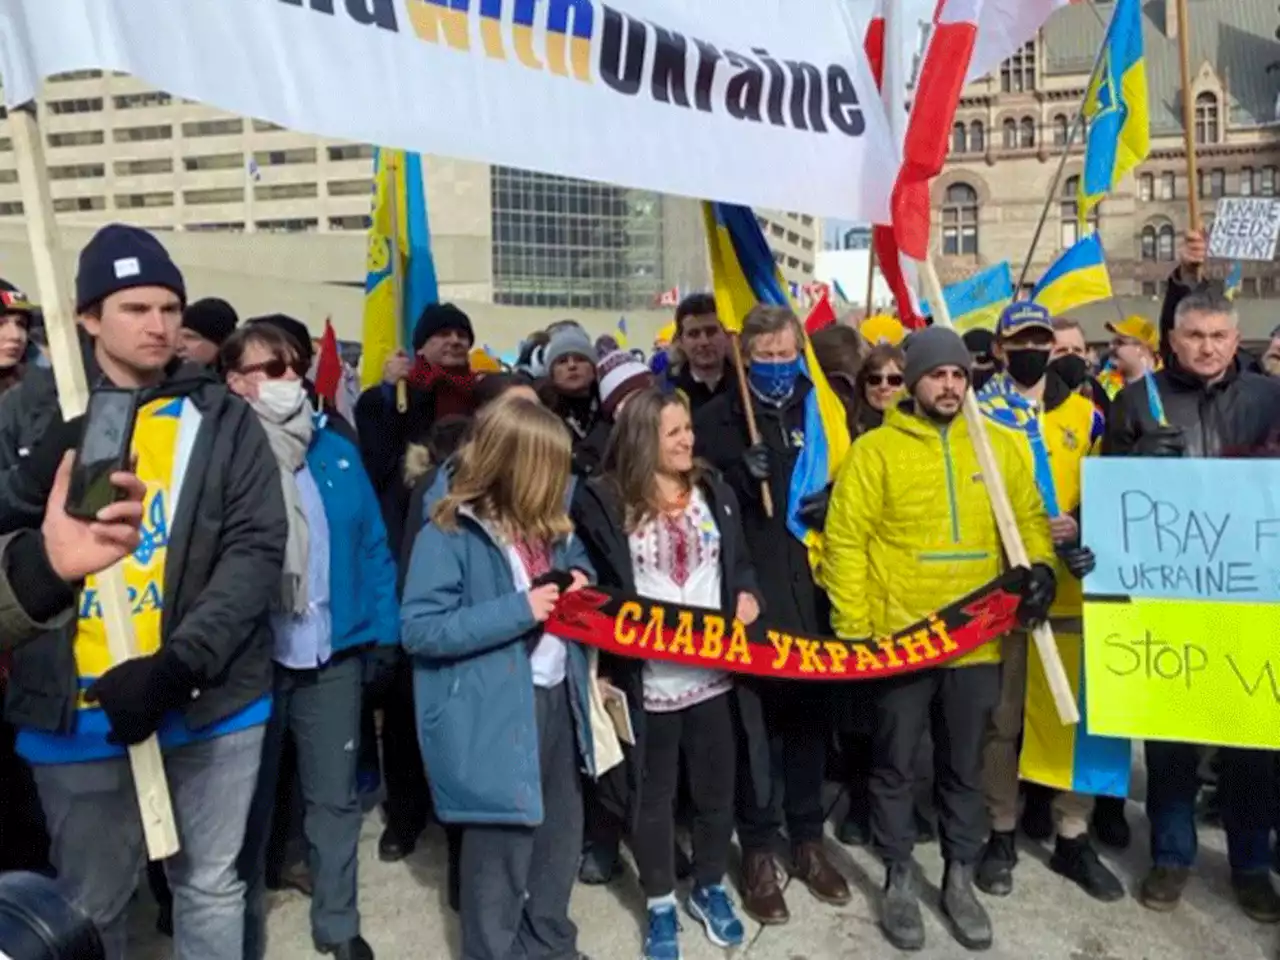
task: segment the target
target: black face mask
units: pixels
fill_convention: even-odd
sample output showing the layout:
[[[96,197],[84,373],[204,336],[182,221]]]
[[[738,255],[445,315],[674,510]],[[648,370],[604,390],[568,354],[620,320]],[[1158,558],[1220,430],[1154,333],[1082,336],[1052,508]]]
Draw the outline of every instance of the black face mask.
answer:
[[[971,371],[971,376],[974,392],[982,391],[981,390],[996,372],[996,367],[994,366],[974,366]]]
[[[1089,373],[1088,361],[1083,356],[1071,354],[1059,357],[1051,362],[1049,366],[1068,387],[1073,390],[1077,389],[1088,379]]]
[[[1031,387],[1040,381],[1045,374],[1049,361],[1049,354],[1048,350],[1025,349],[1007,350],[1004,365],[1006,370],[1016,383],[1024,387]]]

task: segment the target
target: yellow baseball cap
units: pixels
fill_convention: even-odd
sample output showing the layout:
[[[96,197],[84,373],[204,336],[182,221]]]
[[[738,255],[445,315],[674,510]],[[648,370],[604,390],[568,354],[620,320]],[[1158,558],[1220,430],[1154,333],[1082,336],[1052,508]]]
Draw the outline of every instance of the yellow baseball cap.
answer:
[[[1106,329],[1113,334],[1138,340],[1154,352],[1159,349],[1159,332],[1155,325],[1143,317],[1136,315],[1132,315],[1120,322],[1110,322],[1106,324]]]
[[[887,314],[872,315],[861,322],[858,329],[866,341],[873,346],[883,343],[893,346],[900,346],[906,335],[905,328],[899,319]]]

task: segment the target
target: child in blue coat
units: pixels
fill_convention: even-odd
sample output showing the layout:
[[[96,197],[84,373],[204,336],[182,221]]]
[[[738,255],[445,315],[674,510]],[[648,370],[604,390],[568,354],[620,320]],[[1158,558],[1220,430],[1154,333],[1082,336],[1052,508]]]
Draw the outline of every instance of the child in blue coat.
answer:
[[[567,429],[554,414],[529,400],[514,398],[493,404],[478,416],[471,436],[427,497],[428,523],[417,536],[403,591],[402,642],[412,657],[419,736],[438,817],[462,827],[460,916],[464,960],[507,960],[511,957],[577,959],[576,928],[567,915],[582,833],[581,771],[593,776],[587,657],[582,649],[542,630],[560,596],[560,587],[544,580],[551,572],[572,575],[571,591],[587,583],[593,572],[568,517],[572,447]]]

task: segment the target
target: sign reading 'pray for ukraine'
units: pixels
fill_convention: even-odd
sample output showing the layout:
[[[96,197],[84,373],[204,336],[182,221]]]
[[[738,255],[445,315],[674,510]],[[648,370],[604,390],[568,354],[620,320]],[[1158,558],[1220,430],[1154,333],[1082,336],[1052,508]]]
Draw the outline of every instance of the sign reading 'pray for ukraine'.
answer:
[[[128,72],[172,94],[314,134],[736,203],[886,223],[897,154],[859,36],[843,4],[824,0],[529,0],[6,0],[0,7],[0,70],[9,107],[34,99],[44,76],[89,68]]]

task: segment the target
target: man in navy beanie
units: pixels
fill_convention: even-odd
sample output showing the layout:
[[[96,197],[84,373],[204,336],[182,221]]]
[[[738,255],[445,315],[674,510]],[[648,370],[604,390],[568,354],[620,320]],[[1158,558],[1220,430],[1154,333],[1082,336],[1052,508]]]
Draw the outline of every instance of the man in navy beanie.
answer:
[[[174,894],[175,955],[194,960],[239,960],[243,939],[245,887],[235,872],[261,756],[264,725],[270,711],[271,637],[267,612],[279,600],[287,529],[279,468],[257,415],[203,366],[182,363],[175,355],[186,291],[182,274],[155,236],[138,228],[115,224],[100,229],[81,253],[76,284],[76,312],[89,341],[89,383],[134,391],[137,407],[131,436],[136,475],[146,485],[141,544],[121,565],[132,599],[129,612],[140,656],[117,663],[110,653],[97,583],[91,576],[82,585],[78,610],[15,652],[5,716],[18,730],[16,752],[31,765],[51,835],[50,859],[67,894],[101,931],[106,960],[124,960],[128,907],[145,855],[142,827],[126,749],[155,735],[161,744],[182,850],[163,864]],[[44,395],[53,409],[41,411],[53,439],[74,444],[77,434],[62,424],[52,390]],[[60,450],[39,448],[17,470],[52,484],[52,472],[41,478],[38,466],[60,460]]]

